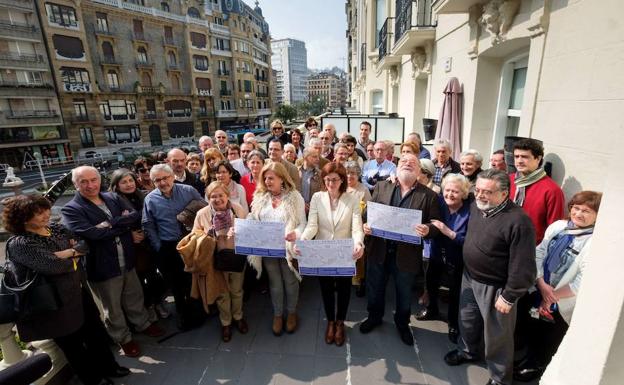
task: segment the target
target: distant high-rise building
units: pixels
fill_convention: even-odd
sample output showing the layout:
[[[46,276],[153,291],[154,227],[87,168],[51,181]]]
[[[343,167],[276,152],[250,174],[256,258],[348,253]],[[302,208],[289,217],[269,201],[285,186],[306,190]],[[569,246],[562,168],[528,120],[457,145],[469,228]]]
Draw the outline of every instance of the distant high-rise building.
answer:
[[[280,104],[290,104],[307,100],[307,89],[306,84],[308,71],[307,66],[307,51],[304,42],[293,39],[280,39],[271,41],[272,57],[271,61],[273,69],[277,71],[276,83],[277,93],[276,103]]]

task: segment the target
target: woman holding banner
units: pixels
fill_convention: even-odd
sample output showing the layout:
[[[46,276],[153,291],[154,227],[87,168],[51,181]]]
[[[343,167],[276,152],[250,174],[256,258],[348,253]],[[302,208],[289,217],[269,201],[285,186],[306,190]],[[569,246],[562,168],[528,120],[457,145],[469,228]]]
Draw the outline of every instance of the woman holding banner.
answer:
[[[353,259],[361,258],[364,249],[363,242],[364,237],[360,205],[360,200],[354,195],[346,193],[347,185],[347,176],[345,168],[339,163],[329,163],[322,168],[321,177],[323,190],[314,194],[310,204],[308,223],[301,237],[302,240],[318,239],[316,240],[353,239]],[[351,277],[341,277],[325,276],[319,278],[326,317],[328,321],[325,336],[325,343],[330,344],[343,345],[345,341],[344,321],[346,317],[350,297]]]

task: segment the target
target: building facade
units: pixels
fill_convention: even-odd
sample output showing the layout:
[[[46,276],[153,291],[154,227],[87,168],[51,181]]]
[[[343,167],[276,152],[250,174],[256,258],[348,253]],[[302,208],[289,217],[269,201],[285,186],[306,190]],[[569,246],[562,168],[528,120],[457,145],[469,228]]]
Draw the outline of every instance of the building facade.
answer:
[[[271,41],[272,59],[271,58],[273,68],[277,73],[276,81],[277,95],[276,104],[291,104],[307,100],[307,89],[306,82],[308,74],[307,61],[307,51],[304,42],[293,39],[280,39]]]
[[[347,106],[346,105],[346,99],[347,95],[346,88],[346,82],[345,78],[331,73],[323,72],[309,76],[307,83],[307,101],[324,100],[327,107],[333,109]]]
[[[44,39],[38,17],[34,0],[0,0],[0,163],[16,167],[28,167],[36,164],[35,158],[38,153],[45,162],[64,162],[71,158],[72,154],[69,144],[69,140],[64,129],[59,104],[54,87],[53,75],[50,70]]]
[[[624,55],[624,25],[621,21],[624,5],[621,1],[465,0],[406,1],[401,0],[349,0],[347,6],[351,90],[350,103],[364,113],[395,112],[406,119],[406,131],[422,132],[422,118],[438,119],[444,98],[443,89],[453,76],[462,84],[461,144],[463,149],[476,148],[486,157],[494,150],[503,148],[505,136],[531,137],[542,140],[546,151],[545,160],[552,163],[552,177],[562,188],[567,197],[581,190],[604,191],[604,195],[571,325],[562,344],[540,383],[548,385],[577,383],[590,385],[620,383],[624,370],[621,365],[624,342],[624,287],[604,282],[620,282],[616,267],[623,265],[617,242],[617,227],[623,213],[620,201],[624,185],[618,165],[620,146],[624,144],[623,114],[624,102]],[[597,330],[588,338],[587,330]]]
[[[218,0],[178,2],[147,0],[125,1],[119,0],[57,1],[37,0],[52,66],[59,92],[59,100],[72,150],[80,156],[111,152],[126,148],[152,148],[162,146],[191,145],[200,135],[211,134],[216,128],[249,127],[263,123],[271,113],[271,102],[267,91],[270,86],[270,70],[269,32],[259,7],[253,9],[240,1],[222,3]]]

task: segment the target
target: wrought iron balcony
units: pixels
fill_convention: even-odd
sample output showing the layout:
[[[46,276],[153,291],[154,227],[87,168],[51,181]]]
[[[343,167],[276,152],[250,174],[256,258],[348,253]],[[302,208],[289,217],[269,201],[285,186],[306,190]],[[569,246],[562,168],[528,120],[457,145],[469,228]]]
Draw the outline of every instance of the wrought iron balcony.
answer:
[[[379,43],[378,48],[378,58],[380,62],[383,59],[389,51],[388,47],[389,43],[388,34],[389,17],[384,22],[384,23],[379,33],[378,38]]]
[[[392,37],[394,24],[392,23],[393,17],[388,17],[384,23],[380,31],[379,36],[378,58],[379,62],[377,69],[380,70],[386,70],[393,66],[400,64],[401,60],[401,56],[394,53],[391,51],[393,41]]]
[[[410,54],[416,48],[423,45],[428,41],[432,41],[435,37],[435,26],[432,22],[432,0],[397,0],[396,4],[397,16],[395,20],[394,43],[392,49],[394,54]]]
[[[101,64],[112,65],[121,65],[121,61],[117,59],[113,56],[109,56],[105,55],[100,57],[100,62]]]
[[[152,111],[146,111],[145,113],[144,111],[143,118],[145,120],[158,120],[163,119],[164,115],[162,112]]]
[[[14,37],[21,38],[38,38],[37,32],[40,31],[36,27],[28,24],[5,20],[0,20],[0,36]]]
[[[230,74],[230,70],[226,69],[223,69],[219,68],[218,71],[218,75],[221,76],[229,76]]]
[[[221,89],[220,91],[220,95],[223,96],[231,96],[232,94],[232,90],[225,89]]]

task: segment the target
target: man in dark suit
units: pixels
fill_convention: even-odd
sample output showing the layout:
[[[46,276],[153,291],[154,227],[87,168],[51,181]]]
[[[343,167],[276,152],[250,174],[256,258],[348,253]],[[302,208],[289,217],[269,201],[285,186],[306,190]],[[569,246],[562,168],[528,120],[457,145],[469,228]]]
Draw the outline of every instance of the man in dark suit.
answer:
[[[385,289],[388,275],[392,275],[395,283],[396,295],[396,307],[394,321],[402,341],[408,345],[413,345],[413,339],[409,326],[411,307],[412,288],[415,276],[422,273],[422,244],[415,244],[398,241],[388,240],[372,235],[372,230],[368,224],[364,224],[364,233],[370,236],[366,246],[368,253],[366,278],[368,299],[368,317],[360,326],[360,331],[367,334],[382,323],[385,307]],[[420,164],[418,158],[412,154],[404,154],[398,162],[396,182],[384,181],[378,182],[373,190],[372,201],[390,206],[422,211],[422,224],[414,226],[415,234],[421,237],[434,237],[439,234],[439,230],[429,222],[434,219],[440,220],[438,201],[435,193],[417,181],[420,171]]]

